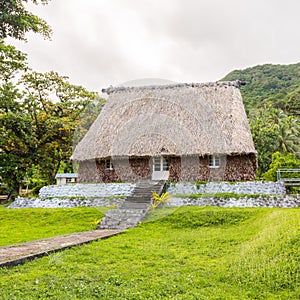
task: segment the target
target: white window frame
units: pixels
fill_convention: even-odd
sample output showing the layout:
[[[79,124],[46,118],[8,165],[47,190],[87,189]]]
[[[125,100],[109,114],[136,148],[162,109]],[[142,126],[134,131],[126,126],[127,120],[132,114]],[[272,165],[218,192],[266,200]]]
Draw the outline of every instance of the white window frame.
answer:
[[[113,170],[114,168],[113,169],[113,164],[111,159],[106,159],[105,162],[105,170]]]
[[[220,156],[216,155],[210,155],[209,158],[209,168],[219,168],[220,166]]]
[[[167,158],[162,156],[160,157],[154,157],[153,170],[153,171],[158,172],[165,171],[169,171],[169,163]]]

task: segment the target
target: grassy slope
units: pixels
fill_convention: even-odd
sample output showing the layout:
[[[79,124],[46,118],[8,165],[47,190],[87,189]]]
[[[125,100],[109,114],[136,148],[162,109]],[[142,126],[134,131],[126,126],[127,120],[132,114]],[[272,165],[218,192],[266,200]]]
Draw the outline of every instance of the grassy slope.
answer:
[[[299,299],[300,291],[299,249],[300,245],[300,209],[240,209],[185,207],[178,209],[169,209],[157,210],[146,223],[121,235],[68,250],[45,257],[8,270],[4,269],[0,270],[0,281],[1,299],[166,299]]]
[[[0,246],[27,241],[75,232],[90,230],[94,229],[96,226],[95,221],[101,219],[109,208],[81,208],[61,209],[63,208],[55,209],[7,209],[0,205]]]

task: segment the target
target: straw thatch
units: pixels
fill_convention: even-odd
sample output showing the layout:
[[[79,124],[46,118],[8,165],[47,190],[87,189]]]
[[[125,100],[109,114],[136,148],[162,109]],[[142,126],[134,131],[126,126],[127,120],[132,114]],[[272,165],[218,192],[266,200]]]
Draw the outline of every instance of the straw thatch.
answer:
[[[76,147],[72,159],[78,161],[84,161],[97,158],[120,157],[151,157],[159,155],[177,156],[188,155],[195,155],[203,156],[213,154],[225,154],[229,155],[244,154],[256,154],[242,100],[239,88],[241,82],[236,81],[232,82],[221,82],[201,84],[183,84],[137,87],[125,87],[109,88],[104,91],[110,95],[100,114],[83,139]]]

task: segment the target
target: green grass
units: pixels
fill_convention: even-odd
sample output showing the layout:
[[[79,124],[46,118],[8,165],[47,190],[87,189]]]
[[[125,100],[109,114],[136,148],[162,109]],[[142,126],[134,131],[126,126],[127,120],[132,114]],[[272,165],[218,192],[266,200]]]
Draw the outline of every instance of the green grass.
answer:
[[[0,206],[0,246],[22,242],[64,234],[89,230],[95,229],[97,225],[96,221],[102,218],[108,209],[107,207],[99,208],[84,208],[86,207],[63,209],[64,208],[52,209],[43,209],[39,208],[31,209],[8,209],[3,206]]]
[[[292,299],[299,300],[300,292],[300,261],[299,257],[300,241],[300,209],[237,208],[185,207],[177,209],[172,207],[155,210],[145,223],[120,235],[67,250],[9,269],[0,269],[0,281],[1,299],[225,299]]]

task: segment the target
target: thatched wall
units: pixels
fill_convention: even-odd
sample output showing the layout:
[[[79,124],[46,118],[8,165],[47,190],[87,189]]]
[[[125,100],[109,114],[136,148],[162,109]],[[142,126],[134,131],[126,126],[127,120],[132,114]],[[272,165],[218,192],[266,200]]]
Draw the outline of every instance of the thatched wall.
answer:
[[[255,154],[250,154],[246,155],[228,156],[226,165],[225,172],[224,180],[229,181],[242,181],[255,180],[255,173],[257,169],[257,159]]]
[[[149,156],[144,158],[117,159],[113,160],[114,169],[112,170],[106,169],[106,165],[105,160],[97,160],[83,161],[79,163],[78,178],[78,182],[103,182],[107,183],[112,182],[134,182],[141,179],[151,179],[151,171],[150,160]]]
[[[79,163],[78,174],[77,182],[81,183],[84,182],[90,182],[88,183],[97,182],[102,182],[99,172],[98,172],[96,160],[95,159],[93,160],[83,161]]]
[[[197,157],[198,156],[177,157],[168,157],[169,165],[169,181],[173,182],[186,181],[217,181],[221,180],[230,181],[234,181],[255,180],[255,172],[257,167],[255,154],[227,156],[221,156],[220,164],[220,168],[209,168],[209,156]],[[84,161],[80,162],[78,177],[78,182],[103,182],[136,181],[142,179],[151,179],[152,171],[152,159],[149,157],[141,158],[119,159],[113,159],[114,170],[107,170],[105,167],[105,160]]]

